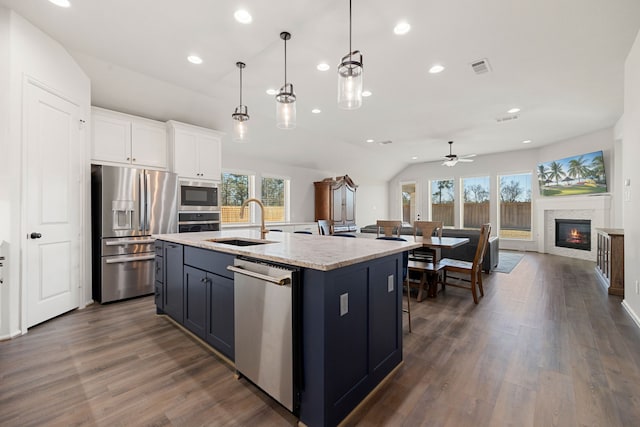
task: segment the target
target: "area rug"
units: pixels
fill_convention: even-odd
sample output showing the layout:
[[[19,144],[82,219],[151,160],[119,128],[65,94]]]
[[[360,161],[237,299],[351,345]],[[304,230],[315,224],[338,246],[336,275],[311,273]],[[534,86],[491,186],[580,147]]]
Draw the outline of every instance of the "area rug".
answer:
[[[518,264],[524,256],[524,254],[515,252],[511,252],[499,251],[499,262],[497,266],[494,271],[507,274],[511,272]]]

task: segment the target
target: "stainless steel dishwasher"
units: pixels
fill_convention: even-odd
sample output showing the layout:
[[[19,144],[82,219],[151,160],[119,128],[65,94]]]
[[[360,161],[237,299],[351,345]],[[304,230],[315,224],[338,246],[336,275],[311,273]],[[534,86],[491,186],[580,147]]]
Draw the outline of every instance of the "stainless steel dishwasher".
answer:
[[[235,364],[238,375],[243,375],[297,416],[299,411],[299,395],[301,380],[301,352],[299,310],[299,282],[300,272],[299,268],[239,256],[228,269],[234,272],[234,288]]]

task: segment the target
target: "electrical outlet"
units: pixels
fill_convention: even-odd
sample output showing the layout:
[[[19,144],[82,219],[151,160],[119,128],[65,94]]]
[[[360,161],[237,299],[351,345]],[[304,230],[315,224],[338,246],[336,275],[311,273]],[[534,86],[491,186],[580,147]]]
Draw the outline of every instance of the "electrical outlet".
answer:
[[[340,316],[345,316],[348,312],[348,293],[343,293],[345,294],[340,295]]]
[[[638,280],[635,280],[635,290],[636,294],[640,294],[640,284]]]
[[[394,275],[389,275],[388,278],[388,292],[393,292],[394,288]]]

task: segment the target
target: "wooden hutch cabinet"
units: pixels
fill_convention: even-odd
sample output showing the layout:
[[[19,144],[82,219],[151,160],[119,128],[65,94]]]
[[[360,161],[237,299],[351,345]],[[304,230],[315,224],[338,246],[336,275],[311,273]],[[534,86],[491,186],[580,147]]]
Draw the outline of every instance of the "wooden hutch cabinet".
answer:
[[[620,229],[596,228],[597,240],[596,271],[600,279],[607,288],[609,294],[624,296],[624,231]]]
[[[315,221],[322,220],[330,220],[332,225],[332,233],[338,232],[357,231],[355,216],[356,212],[356,186],[348,175],[344,175],[336,178],[327,178],[321,181],[314,182],[315,196]]]

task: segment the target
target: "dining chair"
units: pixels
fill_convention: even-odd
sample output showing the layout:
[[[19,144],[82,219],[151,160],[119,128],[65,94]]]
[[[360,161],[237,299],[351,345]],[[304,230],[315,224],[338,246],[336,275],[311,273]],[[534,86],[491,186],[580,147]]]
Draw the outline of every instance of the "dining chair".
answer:
[[[331,224],[329,220],[318,220],[317,222],[318,226],[319,234],[322,235],[331,235]]]
[[[400,234],[402,226],[402,221],[396,220],[376,220],[377,230],[377,237],[381,236],[380,232],[382,228],[382,236],[390,236],[400,237]]]
[[[414,242],[419,234],[423,237],[433,237],[433,236],[441,238],[442,236],[443,221],[414,221]],[[410,255],[410,260],[428,262],[437,262],[437,249],[424,247],[422,248],[418,248],[413,250]]]
[[[406,311],[403,307],[403,311],[408,313],[408,324],[409,332],[412,333],[411,320],[410,297],[410,290],[408,276],[408,265],[409,261],[408,256],[408,251],[404,251],[402,260],[403,264],[402,275],[403,288],[406,283],[407,289],[407,307]],[[379,240],[402,241],[406,241],[406,239],[400,237],[392,236],[381,236],[376,238]]]
[[[471,290],[475,304],[479,303],[476,288],[477,285],[481,296],[484,296],[482,277],[482,266],[484,255],[486,251],[491,230],[491,225],[488,223],[481,226],[477,249],[474,258],[472,262],[445,258],[439,261],[444,268],[442,283],[442,288],[444,292],[446,286],[452,286]],[[453,276],[449,278],[457,281],[451,282],[447,280],[447,273],[458,273],[464,275],[469,275],[469,279],[462,277]],[[469,286],[460,282],[470,282]]]

